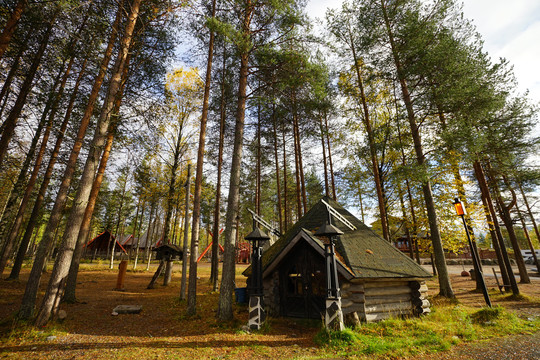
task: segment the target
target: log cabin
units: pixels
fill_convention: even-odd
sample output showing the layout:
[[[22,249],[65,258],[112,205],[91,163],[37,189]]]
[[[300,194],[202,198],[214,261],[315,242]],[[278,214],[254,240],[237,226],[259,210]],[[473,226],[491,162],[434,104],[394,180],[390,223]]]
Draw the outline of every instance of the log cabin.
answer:
[[[317,203],[291,228],[284,234],[264,253],[262,258],[263,266],[264,301],[267,313],[271,316],[283,316],[320,319],[324,314],[326,286],[324,243],[326,239],[314,235],[318,228],[324,224],[330,211],[333,224],[345,233],[336,239],[336,252],[339,284],[341,291],[343,313],[346,323],[355,324],[361,321],[372,322],[394,317],[416,316],[430,312],[429,302],[426,298],[427,292],[426,280],[433,276],[427,271],[373,231],[335,201],[325,196]],[[243,274],[249,278],[252,268],[247,268]]]

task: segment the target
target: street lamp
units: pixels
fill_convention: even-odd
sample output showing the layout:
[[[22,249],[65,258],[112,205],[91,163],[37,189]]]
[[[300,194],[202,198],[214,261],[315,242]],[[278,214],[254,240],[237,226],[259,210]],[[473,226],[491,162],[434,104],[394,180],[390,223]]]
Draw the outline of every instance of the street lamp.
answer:
[[[473,245],[465,218],[466,212],[465,208],[459,198],[455,198],[454,204],[456,211],[457,215],[461,217],[464,226],[472,256],[473,263],[477,278],[479,280],[479,284],[482,290],[486,304],[490,307],[492,306],[487,290],[482,272],[480,266],[479,258],[475,248]]]
[[[345,234],[341,230],[331,224],[331,216],[329,212],[327,222],[319,228],[315,234],[316,236],[328,238],[329,242],[324,244],[325,248],[326,271],[327,295],[326,300],[325,323],[325,327],[341,331],[344,330],[343,314],[341,308],[341,296],[339,287],[335,251],[335,237]]]
[[[253,330],[259,330],[265,320],[266,315],[264,310],[263,299],[264,298],[262,280],[262,247],[266,241],[267,241],[271,238],[254,224],[254,230],[244,238],[252,243],[252,266],[251,283],[249,289],[249,314],[248,327]]]

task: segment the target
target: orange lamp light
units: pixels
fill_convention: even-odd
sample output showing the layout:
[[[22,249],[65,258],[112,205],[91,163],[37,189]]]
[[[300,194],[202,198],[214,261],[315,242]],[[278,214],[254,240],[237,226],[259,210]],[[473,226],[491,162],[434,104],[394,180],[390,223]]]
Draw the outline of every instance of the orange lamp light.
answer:
[[[464,216],[466,213],[466,211],[463,205],[459,199],[460,198],[455,198],[454,205],[458,216]]]

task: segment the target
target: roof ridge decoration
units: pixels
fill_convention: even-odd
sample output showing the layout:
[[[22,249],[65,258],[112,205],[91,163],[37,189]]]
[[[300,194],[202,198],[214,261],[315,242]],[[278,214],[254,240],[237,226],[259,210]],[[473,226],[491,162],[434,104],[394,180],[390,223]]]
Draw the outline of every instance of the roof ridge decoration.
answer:
[[[351,230],[353,231],[357,229],[357,227],[355,226],[338,212],[329,204],[323,199],[319,200],[326,206],[329,213],[334,216],[344,224]]]

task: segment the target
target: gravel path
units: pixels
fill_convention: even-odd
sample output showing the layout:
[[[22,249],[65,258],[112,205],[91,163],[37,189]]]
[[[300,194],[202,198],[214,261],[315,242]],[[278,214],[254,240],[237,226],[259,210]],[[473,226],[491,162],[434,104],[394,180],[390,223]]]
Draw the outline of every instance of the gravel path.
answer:
[[[420,358],[426,360],[540,360],[540,332],[530,335],[517,335],[469,344],[465,344],[457,346],[447,352],[435,354]]]

